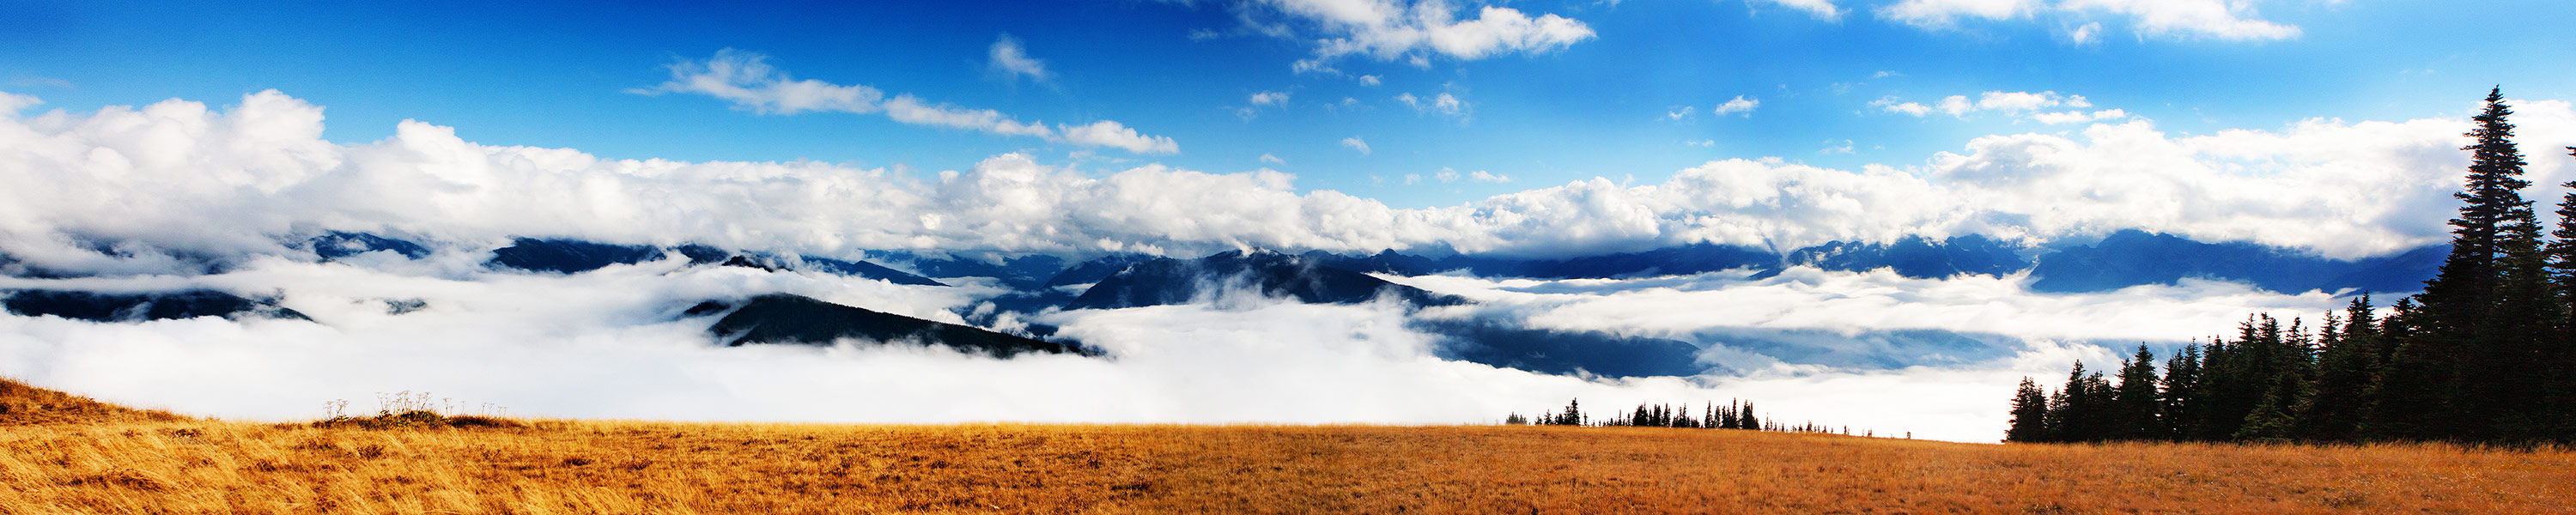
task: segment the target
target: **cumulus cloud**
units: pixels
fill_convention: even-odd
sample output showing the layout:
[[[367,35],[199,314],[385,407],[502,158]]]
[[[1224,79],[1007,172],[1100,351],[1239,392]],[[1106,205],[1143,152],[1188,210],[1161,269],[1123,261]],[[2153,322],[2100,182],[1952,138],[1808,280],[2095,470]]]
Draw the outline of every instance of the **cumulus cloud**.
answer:
[[[181,100],[92,112],[0,117],[0,195],[0,253],[48,267],[144,274],[183,265],[183,256],[294,255],[280,243],[329,230],[383,232],[454,247],[488,249],[513,236],[571,236],[618,243],[697,243],[845,257],[869,248],[1079,254],[1148,247],[1180,256],[1248,246],[1357,252],[1428,247],[1538,257],[1596,254],[1704,242],[1787,249],[1823,243],[1976,234],[2034,243],[2141,228],[2209,241],[2244,241],[2311,250],[2330,257],[2364,257],[2444,241],[2461,168],[2464,119],[2426,119],[2399,122],[2312,120],[2275,130],[2231,130],[2192,136],[2168,135],[2147,119],[2095,124],[2070,133],[1988,135],[1904,168],[1874,165],[1844,170],[1764,160],[1721,160],[1678,171],[1660,183],[1630,184],[1594,177],[1447,206],[1405,209],[1335,191],[1299,191],[1293,175],[1266,170],[1221,175],[1149,164],[1097,176],[1008,153],[925,180],[902,172],[807,162],[771,163],[604,159],[571,149],[487,145],[463,140],[447,127],[407,121],[382,141],[342,145],[322,140],[322,107],[263,91],[223,110]],[[2576,111],[2563,101],[2516,101],[2519,141],[2529,149],[2576,145]],[[2571,176],[2565,159],[2533,159],[2529,198],[2554,199]],[[1070,134],[1148,150],[1167,144],[1112,125]],[[1340,143],[1365,154],[1371,145],[1355,135]],[[120,242],[112,255],[92,250],[98,242]]]
[[[1274,164],[1285,164],[1284,160],[1270,153],[1265,153],[1259,156],[1259,161]]]
[[[1360,75],[1357,80],[1362,86],[1371,86],[1371,87],[1380,85],[1382,82],[1378,75]]]
[[[1759,101],[1748,99],[1743,96],[1739,95],[1726,102],[1711,108],[1712,115],[1720,116],[1731,114],[1742,113],[1749,117],[1750,112],[1759,106]]]
[[[1500,55],[1550,53],[1596,36],[1584,22],[1552,14],[1531,15],[1510,7],[1480,6],[1465,14],[1448,0],[1246,0],[1235,7],[1247,32],[1308,42],[1316,46],[1311,56],[1292,63],[1292,69],[1301,72],[1331,72],[1335,61],[1352,56],[1427,65],[1432,56],[1469,61]],[[1375,80],[1362,78],[1364,85]]]
[[[1250,96],[1248,102],[1252,105],[1258,106],[1279,105],[1284,104],[1289,97],[1289,93],[1272,91],[1261,91]]]
[[[1061,140],[1082,145],[1114,147],[1141,154],[1170,154],[1178,152],[1177,144],[1169,137],[1144,135],[1115,121],[1101,120],[1090,124],[1075,126],[1061,126]]]
[[[632,93],[652,95],[671,93],[704,94],[731,102],[738,108],[762,114],[788,115],[816,111],[835,111],[856,114],[882,114],[900,123],[986,132],[999,135],[1034,137],[1067,144],[1121,148],[1136,153],[1177,153],[1178,147],[1169,137],[1141,135],[1115,121],[1101,120],[1089,124],[1049,126],[1041,122],[1023,122],[996,110],[966,108],[931,102],[906,93],[889,98],[879,89],[863,85],[838,85],[811,79],[796,80],[767,63],[765,55],[727,48],[704,61],[685,60],[668,66],[672,79],[652,88],[629,89]],[[1042,63],[1022,56],[1016,42],[1006,36],[994,46],[995,69],[1044,79]]]
[[[1512,180],[1509,176],[1491,173],[1484,170],[1478,170],[1469,174],[1469,178],[1475,181],[1482,182],[1505,183]]]
[[[2264,41],[2296,38],[2302,33],[2298,27],[2259,19],[2251,1],[2239,0],[1903,0],[1877,9],[1880,18],[1934,30],[1958,28],[1964,20],[2002,21],[2054,17],[2072,20],[2066,36],[2077,45],[2093,41],[2101,30],[2100,19],[2126,20],[2140,36],[2176,39],[2210,39],[2232,41]]]
[[[1032,81],[1042,83],[1051,79],[1043,61],[1028,56],[1025,49],[1017,39],[1005,34],[998,37],[988,50],[988,69],[996,75],[1008,79],[1014,79],[1025,76]]]
[[[1694,115],[1695,111],[1695,106],[1677,106],[1665,114],[1666,120],[1678,121],[1688,119]]]

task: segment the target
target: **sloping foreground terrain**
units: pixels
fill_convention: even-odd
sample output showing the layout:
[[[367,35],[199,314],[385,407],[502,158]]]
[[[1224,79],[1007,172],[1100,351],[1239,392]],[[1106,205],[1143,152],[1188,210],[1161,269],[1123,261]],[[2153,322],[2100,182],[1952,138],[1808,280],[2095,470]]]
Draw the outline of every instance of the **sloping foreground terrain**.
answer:
[[[2172,445],[1984,445],[1823,435],[1645,428],[1502,427],[957,425],[913,426],[544,421],[466,428],[402,429],[129,418],[100,423],[0,426],[0,513],[1172,513],[2567,513],[2576,497],[2576,454],[2411,445],[2344,447]]]

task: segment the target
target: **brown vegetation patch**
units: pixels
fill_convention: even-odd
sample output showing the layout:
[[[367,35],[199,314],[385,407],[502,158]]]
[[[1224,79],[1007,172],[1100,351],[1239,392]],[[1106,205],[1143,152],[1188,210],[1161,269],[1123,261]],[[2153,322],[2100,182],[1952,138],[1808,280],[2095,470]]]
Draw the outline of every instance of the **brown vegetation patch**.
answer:
[[[2410,445],[2320,447],[2204,444],[1984,445],[1820,435],[1650,428],[964,425],[889,426],[537,421],[500,429],[412,426],[407,430],[206,422],[0,428],[0,506],[11,512],[292,513],[853,513],[886,512],[965,513],[1565,513],[1606,511],[1627,513],[2567,513],[2576,493],[2576,453]]]
[[[139,410],[103,403],[89,398],[31,386],[8,379],[0,379],[0,426],[169,421],[185,420],[187,418],[166,412],[151,410]]]

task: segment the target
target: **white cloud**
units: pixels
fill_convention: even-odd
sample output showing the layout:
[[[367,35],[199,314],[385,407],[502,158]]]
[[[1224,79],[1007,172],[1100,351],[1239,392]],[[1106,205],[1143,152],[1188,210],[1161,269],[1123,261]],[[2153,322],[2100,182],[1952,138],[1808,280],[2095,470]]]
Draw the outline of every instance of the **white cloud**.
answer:
[[[2239,0],[2064,0],[2061,5],[2070,10],[2124,15],[2131,18],[2139,33],[2146,36],[2186,38],[2205,38],[2235,41],[2278,40],[2296,38],[2301,34],[2300,28],[2257,19],[2251,1]]]
[[[652,88],[628,90],[634,93],[653,95],[676,92],[703,94],[733,102],[736,107],[763,114],[793,114],[810,111],[838,111],[866,115],[881,110],[877,104],[884,95],[880,90],[862,85],[837,85],[811,79],[795,80],[768,64],[766,55],[727,48],[718,51],[712,58],[702,61],[684,60],[667,66],[673,79]]]
[[[1833,21],[1838,20],[1844,12],[1830,0],[1748,0],[1748,2],[1765,2],[1806,12],[1815,18],[1820,20]]]
[[[1453,276],[1389,277],[1398,282],[1475,299],[1477,305],[1414,311],[1390,304],[1308,305],[1237,296],[1200,304],[1050,313],[1032,319],[1107,351],[1112,360],[1039,354],[996,360],[929,348],[849,342],[836,347],[711,346],[704,319],[675,320],[672,313],[700,300],[785,291],[898,314],[957,322],[952,311],[1000,292],[986,287],[920,287],[833,276],[683,265],[678,260],[619,266],[569,277],[483,271],[459,254],[419,263],[390,259],[377,267],[264,260],[218,276],[120,279],[132,288],[202,287],[273,294],[318,322],[205,319],[106,324],[0,314],[0,375],[121,403],[229,418],[284,420],[318,418],[325,400],[367,401],[379,392],[424,391],[470,403],[498,403],[519,416],[678,420],[933,423],[998,421],[1210,423],[1491,423],[1506,413],[1552,409],[1575,397],[1602,413],[1641,403],[1756,400],[1770,417],[1955,441],[1994,441],[2009,415],[1998,407],[2019,377],[2054,375],[2079,358],[2098,368],[2122,352],[2083,342],[2174,342],[2231,325],[2249,311],[2293,316],[2335,309],[2341,300],[2324,294],[2282,295],[2202,281],[2075,295],[2029,293],[2026,277],[1933,279],[1797,269],[1759,280],[1737,272],[1632,280],[1493,280]],[[1437,358],[1438,336],[1416,332],[1414,321],[1480,314],[1526,319],[1532,326],[1678,339],[1708,346],[1702,358],[1742,375],[1677,378],[1588,379],[1544,375]],[[1974,343],[1927,349],[1875,335],[1906,330],[1955,331]],[[1789,352],[1744,345],[1743,334],[1810,335]],[[1913,360],[1912,366],[1844,366],[1770,357],[1762,352],[1858,361]],[[9,280],[8,287],[115,287],[99,279]],[[397,316],[384,311],[386,298],[422,299],[428,308]]]
[[[1759,106],[1759,101],[1748,99],[1743,96],[1739,95],[1726,102],[1711,109],[1712,115],[1721,116],[1729,114],[1743,113],[1747,115]]]
[[[1005,34],[998,37],[988,50],[988,68],[997,75],[1006,78],[1013,78],[1024,76],[1035,82],[1046,82],[1051,78],[1042,61],[1029,57],[1020,42],[1015,38]]]
[[[1241,3],[1244,25],[1255,33],[1313,42],[1316,46],[1312,56],[1291,64],[1297,72],[1331,72],[1333,62],[1349,56],[1365,56],[1382,62],[1403,61],[1425,67],[1432,56],[1463,60],[1476,60],[1503,54],[1541,54],[1555,51],[1596,36],[1585,23],[1553,14],[1533,16],[1509,7],[1482,6],[1475,9],[1473,18],[1463,18],[1447,0],[1266,0]]]
[[[1170,154],[1178,152],[1177,144],[1169,137],[1144,135],[1115,121],[1101,120],[1086,125],[1074,126],[1058,126],[1061,131],[1063,141],[1084,145],[1114,147],[1141,154]]]
[[[1432,175],[1437,181],[1444,183],[1451,183],[1463,178],[1460,174],[1453,169],[1445,167]]]
[[[2053,125],[2060,124],[2081,123],[2105,120],[2119,119],[2128,117],[2124,110],[2118,109],[2108,109],[2089,112],[2077,111],[2047,112],[2035,113],[2030,116],[2032,120],[2040,123]]]
[[[1285,164],[1284,160],[1270,153],[1265,153],[1259,156],[1259,161],[1267,163],[1278,164]]]
[[[1694,115],[1695,109],[1693,106],[1678,106],[1664,115],[1669,120],[1677,121],[1687,119]]]
[[[1380,85],[1382,82],[1378,75],[1360,75],[1357,80],[1361,85],[1374,87]]]
[[[1687,145],[1698,147],[1713,147],[1715,143],[1714,140],[1698,140],[1696,141],[1685,141]]]
[[[1484,170],[1478,170],[1469,174],[1469,178],[1475,181],[1482,182],[1504,183],[1511,182],[1512,179],[1507,175],[1494,174]]]
[[[1250,96],[1249,102],[1254,105],[1277,105],[1284,104],[1289,97],[1288,93],[1272,91],[1261,91]]]
[[[1356,136],[1344,138],[1340,142],[1341,145],[1355,150],[1365,155],[1370,154],[1371,150],[1370,146],[1363,140]]]
[[[1058,125],[1052,128],[1041,122],[1023,122],[993,109],[973,109],[935,103],[907,94],[886,98],[882,91],[865,85],[837,85],[811,79],[796,80],[768,64],[764,55],[727,48],[705,61],[682,61],[668,66],[673,79],[655,87],[628,90],[640,94],[690,93],[703,94],[732,102],[736,108],[763,114],[785,115],[813,111],[835,111],[856,114],[882,114],[901,123],[971,130],[1009,136],[1039,137],[1050,141],[1080,145],[1116,147],[1139,153],[1175,153],[1178,147],[1169,137],[1141,135],[1114,121],[1104,120],[1082,125]],[[995,44],[995,66],[1003,66],[1006,45],[1010,56],[1021,57],[1016,42],[1006,37]],[[1043,71],[1035,60],[1015,64],[1038,72],[1030,76],[1043,79]]]
[[[1404,209],[1334,191],[1298,191],[1291,175],[1269,170],[1219,175],[1149,164],[1097,176],[1008,153],[924,183],[901,172],[808,162],[766,163],[605,159],[569,149],[485,145],[463,140],[450,128],[408,121],[382,141],[345,145],[323,141],[322,108],[266,91],[224,111],[178,100],[93,112],[1,117],[0,181],[16,186],[0,190],[0,253],[46,266],[131,273],[173,269],[179,255],[293,255],[277,241],[326,230],[387,232],[446,246],[492,245],[511,236],[573,236],[620,243],[702,242],[727,247],[840,256],[867,249],[1085,253],[1142,245],[1181,255],[1246,246],[1367,252],[1446,245],[1459,251],[1536,256],[1586,255],[1703,242],[1794,248],[1831,241],[1877,241],[1974,233],[2032,242],[2137,228],[2212,241],[2251,241],[2344,257],[2369,256],[2446,240],[2467,122],[2455,118],[2369,123],[2313,120],[2275,131],[2231,130],[2196,136],[2167,135],[2147,119],[2095,124],[2071,133],[1984,136],[1907,168],[1872,166],[1842,170],[1758,160],[1717,160],[1645,185],[1593,178],[1499,195],[1454,206]],[[2576,111],[2562,101],[2516,101],[2519,142],[2534,150],[2576,145]],[[2566,159],[2533,159],[2529,199],[2556,199],[2572,168]],[[1149,151],[1166,144],[1111,126],[1069,131]],[[128,241],[126,257],[100,256],[83,240]],[[1367,154],[1371,146],[1356,135],[1340,143]]]
[[[910,95],[901,95],[885,101],[882,106],[888,117],[902,123],[972,130],[1004,135],[1046,137],[1056,136],[1053,132],[1043,124],[1017,121],[995,110],[961,108],[943,104],[934,105]]]
[[[1920,117],[1937,112],[1964,119],[1979,111],[1996,111],[2044,124],[2065,124],[2125,118],[2129,116],[2123,109],[2108,109],[2089,112],[2077,111],[2048,112],[2043,109],[2058,107],[2084,108],[2094,106],[2082,95],[2064,95],[2053,91],[2025,92],[1986,91],[1974,100],[1964,95],[1947,96],[1932,106],[1906,101],[1894,96],[1883,97],[1868,103],[1882,112]]]
[[[2078,44],[2093,43],[2102,27],[2098,19],[2126,19],[2141,36],[2177,39],[2212,39],[2232,41],[2260,41],[2296,38],[2302,33],[2298,27],[2261,20],[2248,0],[1904,0],[1878,8],[1878,17],[1936,31],[1957,28],[1962,20],[1977,19],[1999,21],[2042,18],[2041,14],[2081,22],[2068,29],[2068,41]]]
[[[1432,113],[1453,117],[1465,117],[1472,106],[1450,93],[1443,92],[1426,99],[1409,93],[1399,94],[1395,99],[1399,102],[1419,112]]]
[[[2070,42],[2080,45],[2098,42],[2101,25],[2097,22],[2088,22],[2068,31],[2067,37]]]
[[[1907,102],[1893,96],[1888,96],[1869,102],[1869,106],[1878,108],[1884,112],[1909,115],[1916,117],[1922,117],[1928,115],[1933,109],[1929,106],[1914,102]]]

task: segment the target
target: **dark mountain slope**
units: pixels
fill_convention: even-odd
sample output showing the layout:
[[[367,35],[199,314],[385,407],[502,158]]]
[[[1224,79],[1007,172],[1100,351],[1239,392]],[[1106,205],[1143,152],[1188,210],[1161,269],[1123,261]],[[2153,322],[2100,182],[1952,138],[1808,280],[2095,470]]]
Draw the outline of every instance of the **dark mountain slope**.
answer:
[[[791,294],[772,294],[749,298],[709,327],[720,343],[731,347],[747,344],[809,344],[826,345],[843,338],[882,341],[912,340],[1003,357],[1030,352],[1087,354],[1078,346],[1015,336],[977,328],[920,319],[836,304]],[[690,310],[690,314],[710,314],[723,308],[703,304]]]
[[[660,259],[663,255],[662,250],[649,246],[604,244],[577,240],[517,238],[511,246],[495,250],[489,265],[533,271],[571,274],[590,271],[618,264],[633,264]]]
[[[1254,289],[1266,296],[1288,298],[1308,303],[1361,303],[1373,300],[1384,294],[1421,306],[1459,304],[1465,300],[1397,284],[1358,272],[1328,267],[1315,260],[1272,252],[1230,251],[1195,260],[1155,259],[1138,263],[1105,278],[1067,305],[1067,309],[1104,309],[1188,303],[1221,286],[1240,286]]]
[[[5,292],[6,298],[0,302],[9,312],[23,316],[54,316],[71,319],[111,322],[180,319],[215,316],[236,320],[247,318],[273,318],[310,321],[306,315],[270,302],[250,299],[223,292],[210,290],[140,293],[107,293],[67,290],[16,290]]]
[[[309,239],[304,243],[323,260],[339,260],[374,251],[391,251],[410,259],[421,259],[431,254],[429,249],[414,242],[364,233],[338,232],[334,231]]]

